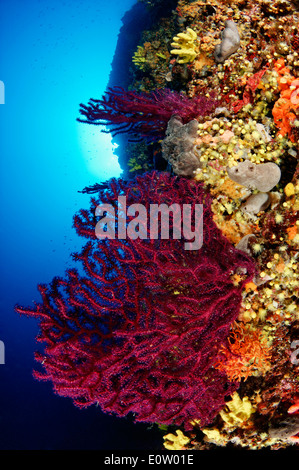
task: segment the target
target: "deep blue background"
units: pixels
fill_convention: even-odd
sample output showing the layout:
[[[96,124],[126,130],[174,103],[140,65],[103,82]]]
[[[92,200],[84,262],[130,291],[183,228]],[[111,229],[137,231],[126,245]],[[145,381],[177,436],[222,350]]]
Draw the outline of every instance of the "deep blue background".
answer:
[[[110,137],[100,133],[98,128],[76,122],[80,102],[86,103],[90,97],[100,98],[106,87],[123,15],[134,4],[134,0],[28,0],[0,0],[0,79],[5,83],[5,104],[0,105],[0,284],[1,291],[0,310],[0,338],[5,344],[5,364],[0,366],[0,449],[153,449],[160,445],[162,440],[157,430],[142,424],[134,424],[131,418],[121,419],[105,415],[96,407],[79,411],[70,400],[53,395],[50,383],[39,383],[32,378],[37,327],[35,320],[18,316],[14,311],[14,304],[31,305],[34,300],[40,300],[36,284],[49,282],[55,275],[63,276],[65,269],[73,265],[69,255],[80,248],[82,242],[72,228],[72,217],[79,208],[88,206],[89,196],[77,193],[84,187],[120,174],[117,158],[113,153]]]

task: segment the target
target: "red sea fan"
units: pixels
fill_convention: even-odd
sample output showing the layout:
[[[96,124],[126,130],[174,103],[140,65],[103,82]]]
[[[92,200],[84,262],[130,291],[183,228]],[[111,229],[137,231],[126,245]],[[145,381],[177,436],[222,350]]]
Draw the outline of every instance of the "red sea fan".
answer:
[[[101,100],[94,99],[90,99],[88,105],[80,104],[80,113],[85,117],[77,121],[97,125],[109,126],[109,132],[114,136],[120,133],[126,133],[152,140],[163,138],[170,117],[174,114],[179,115],[182,119],[184,124],[193,119],[210,114],[217,105],[217,101],[211,97],[208,98],[203,95],[196,96],[195,98],[191,99],[180,93],[166,89],[157,90],[151,93],[130,91],[126,91],[120,87],[107,88],[108,90]]]
[[[62,396],[70,397],[79,408],[98,403],[103,411],[123,416],[133,412],[137,421],[182,425],[188,430],[192,427],[190,422],[196,418],[202,427],[209,423],[224,405],[224,398],[235,390],[238,384],[228,382],[225,373],[214,368],[221,345],[226,342],[231,324],[238,315],[243,287],[253,276],[255,269],[252,259],[232,246],[216,226],[213,220],[209,197],[199,183],[167,174],[151,172],[128,182],[112,179],[108,188],[92,200],[91,209],[80,212],[73,221],[78,233],[89,239],[82,252],[74,257],[83,263],[85,277],[73,269],[68,271],[64,279],[57,278],[48,286],[39,286],[43,301],[32,308],[16,307],[17,312],[31,316],[39,320],[40,333],[37,339],[44,344],[44,351],[35,354],[37,361],[42,364],[43,372],[35,371],[35,378],[52,381],[55,392]],[[95,206],[107,202],[116,208],[119,195],[126,195],[127,204],[142,203],[149,212],[150,204],[190,204],[194,216],[195,204],[203,204],[203,246],[198,250],[184,250],[185,239],[106,239],[100,240],[95,237]],[[242,279],[237,287],[234,283],[233,277],[237,272]]]

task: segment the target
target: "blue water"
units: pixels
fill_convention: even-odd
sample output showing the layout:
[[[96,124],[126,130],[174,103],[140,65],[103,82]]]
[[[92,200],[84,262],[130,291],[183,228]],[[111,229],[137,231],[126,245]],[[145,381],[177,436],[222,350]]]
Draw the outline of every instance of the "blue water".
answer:
[[[31,305],[34,300],[41,300],[35,286],[39,283],[48,283],[56,275],[63,276],[65,269],[73,265],[69,254],[79,249],[82,243],[72,228],[72,217],[79,208],[88,206],[89,196],[78,193],[82,188],[121,174],[110,136],[100,133],[98,128],[76,122],[80,102],[87,103],[90,97],[100,98],[106,88],[123,15],[136,2],[132,0],[27,0],[0,0],[0,77],[5,93],[5,104],[0,105],[0,284],[1,291],[0,310],[0,339],[5,345],[5,364],[0,364],[0,449],[144,449],[157,447],[160,437],[156,431],[143,424],[134,424],[131,418],[121,419],[104,414],[96,407],[79,411],[70,400],[53,394],[50,383],[39,383],[32,378],[37,327],[35,320],[18,316],[14,311],[14,304]]]

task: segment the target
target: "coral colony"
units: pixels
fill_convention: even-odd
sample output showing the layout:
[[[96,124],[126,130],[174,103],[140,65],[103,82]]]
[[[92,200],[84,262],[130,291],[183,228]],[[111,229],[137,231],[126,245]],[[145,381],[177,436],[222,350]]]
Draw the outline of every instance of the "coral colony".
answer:
[[[76,404],[82,407],[97,403],[106,411],[122,416],[132,411],[138,421],[183,425],[185,429],[192,429],[191,421],[195,419],[205,426],[224,405],[224,397],[236,389],[236,382],[228,383],[225,372],[214,369],[218,354],[228,335],[231,323],[237,318],[240,306],[242,289],[252,278],[255,271],[253,259],[236,249],[221,233],[214,223],[209,199],[200,184],[164,173],[154,173],[142,175],[128,183],[113,180],[101,198],[101,203],[116,205],[119,192],[124,193],[129,204],[143,200],[148,210],[152,203],[160,204],[174,201],[188,203],[194,212],[198,203],[203,204],[203,242],[201,250],[184,250],[183,239],[114,239],[96,240],[94,214],[99,201],[94,200],[90,211],[82,211],[73,221],[78,234],[89,239],[81,254],[74,256],[83,263],[86,277],[82,277],[74,270],[68,272],[66,279],[55,279],[50,287],[39,286],[44,302],[33,309],[17,310],[40,319],[40,341],[45,342],[45,352],[36,356],[46,372],[34,372],[37,378],[51,380],[57,394],[73,398]],[[238,284],[234,283],[235,276],[239,277]]]
[[[109,131],[114,135],[123,132],[151,139],[156,139],[163,138],[167,124],[172,115],[177,114],[186,122],[200,115],[208,115],[212,109],[216,106],[217,102],[203,96],[199,96],[192,100],[188,98],[184,95],[168,89],[160,90],[150,93],[139,93],[132,91],[125,92],[122,88],[116,87],[108,91],[102,100],[91,99],[87,106],[81,103],[80,112],[86,119],[78,119],[79,122],[85,122],[97,125],[113,125]]]
[[[192,230],[192,208],[191,204],[182,204],[182,208],[179,204],[174,203],[169,206],[164,203],[158,204],[151,204],[148,213],[146,207],[142,204],[136,203],[127,207],[126,196],[118,196],[117,212],[112,204],[100,204],[95,211],[95,215],[101,217],[95,227],[95,233],[98,239],[106,238],[113,239],[117,236],[120,240],[128,238],[135,240],[138,238],[145,239],[149,237],[151,239],[168,239],[172,237],[175,239],[181,239],[182,235],[191,241],[184,243],[184,249],[191,250],[197,250],[201,248],[203,240],[202,204],[196,204],[194,208],[194,230]],[[170,230],[170,215],[173,217],[173,223],[172,230]],[[127,215],[136,216],[127,223]]]
[[[93,194],[89,209],[82,209],[74,218],[74,229],[87,240],[82,252],[72,255],[79,268],[67,270],[65,278],[55,278],[50,285],[39,285],[41,301],[30,307],[16,306],[17,312],[36,318],[39,323],[38,341],[44,346],[35,356],[39,365],[34,375],[37,379],[50,381],[57,395],[71,398],[77,407],[99,405],[103,411],[120,416],[133,415],[135,420],[156,424],[164,434],[160,446],[170,450],[198,450],[224,447],[254,449],[296,447],[299,443],[299,277],[297,260],[299,248],[298,218],[299,202],[299,79],[298,0],[267,0],[226,2],[213,0],[209,2],[178,0],[175,8],[144,33],[132,57],[129,91],[119,87],[109,88],[102,99],[91,99],[87,105],[81,104],[79,121],[106,127],[125,148],[122,159],[123,177],[85,188],[82,192]],[[144,1],[150,14],[164,0]],[[120,134],[129,135],[124,144]]]

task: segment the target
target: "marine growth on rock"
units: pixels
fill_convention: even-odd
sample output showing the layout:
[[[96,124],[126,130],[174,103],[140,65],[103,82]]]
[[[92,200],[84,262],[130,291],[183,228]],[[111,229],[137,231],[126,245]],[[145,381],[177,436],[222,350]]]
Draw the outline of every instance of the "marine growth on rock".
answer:
[[[74,220],[75,230],[87,239],[87,245],[73,257],[84,265],[85,275],[73,268],[62,278],[55,278],[51,284],[38,286],[43,300],[28,308],[18,306],[16,311],[38,319],[40,331],[38,339],[44,346],[35,356],[41,367],[34,373],[38,379],[51,381],[55,392],[71,398],[80,407],[97,404],[106,412],[122,416],[132,413],[136,420],[163,425],[162,447],[173,450],[208,450],[229,445],[233,449],[284,449],[298,445],[299,373],[299,163],[299,69],[298,2],[286,0],[226,1],[179,0],[161,16],[152,14],[164,6],[164,0],[151,1],[143,0],[155,20],[136,40],[129,62],[126,90],[118,83],[112,84],[101,99],[95,98],[80,106],[80,120],[111,133],[117,145],[123,172],[122,179],[98,182],[82,191],[94,195],[90,208],[81,210]],[[139,224],[133,221],[136,239],[96,239],[95,228],[100,216],[94,211],[100,203],[109,204],[116,213],[118,196],[126,196],[129,205],[142,202],[149,211],[150,204],[187,205],[193,214],[197,203],[203,205],[203,244],[199,250],[183,250],[186,235],[176,239],[138,237]],[[170,228],[177,221],[178,209],[170,220]]]

